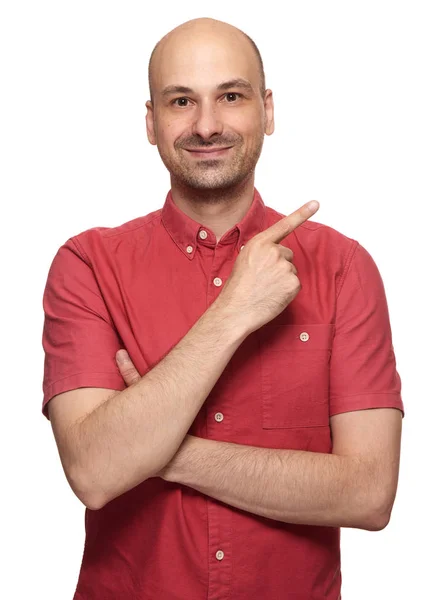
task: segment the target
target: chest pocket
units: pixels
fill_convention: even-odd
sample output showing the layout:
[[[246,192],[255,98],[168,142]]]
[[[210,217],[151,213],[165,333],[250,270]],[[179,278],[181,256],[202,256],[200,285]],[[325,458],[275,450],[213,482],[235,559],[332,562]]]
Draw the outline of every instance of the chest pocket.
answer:
[[[329,370],[334,328],[334,324],[301,324],[271,325],[267,324],[258,330],[260,351],[261,404],[262,418],[262,428],[267,429],[309,427],[327,426],[329,422]]]

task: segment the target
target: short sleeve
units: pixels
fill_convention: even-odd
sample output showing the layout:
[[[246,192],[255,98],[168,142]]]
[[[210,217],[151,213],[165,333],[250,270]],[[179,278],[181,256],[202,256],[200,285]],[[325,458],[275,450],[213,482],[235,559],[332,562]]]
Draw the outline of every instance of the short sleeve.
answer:
[[[366,249],[356,242],[349,257],[337,300],[335,328],[330,366],[330,416],[340,413],[357,410],[384,407],[391,407],[400,409],[404,418],[404,408],[401,396],[401,380],[397,371],[387,302],[383,282],[376,264]]]
[[[43,397],[42,412],[49,420],[47,403],[54,395],[70,390],[82,387],[101,387],[119,390],[125,389],[126,385],[115,362],[115,354],[122,346],[107,309],[89,261],[78,243],[71,237],[57,252],[50,266],[43,297],[44,320],[42,342],[44,353]]]

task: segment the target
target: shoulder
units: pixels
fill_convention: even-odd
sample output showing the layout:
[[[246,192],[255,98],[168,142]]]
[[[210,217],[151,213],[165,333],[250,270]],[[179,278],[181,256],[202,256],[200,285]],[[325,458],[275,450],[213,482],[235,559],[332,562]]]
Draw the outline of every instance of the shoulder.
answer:
[[[291,235],[284,239],[285,245],[296,245],[305,254],[311,254],[326,265],[331,264],[338,264],[342,269],[347,267],[359,245],[358,241],[350,237],[344,233],[330,226],[311,219],[303,223],[293,231]],[[267,206],[266,213],[265,229],[270,226],[282,218],[287,216]]]
[[[72,236],[66,243],[72,245],[80,253],[84,256],[93,256],[101,251],[114,252],[120,247],[138,246],[142,241],[150,239],[153,229],[160,223],[161,217],[161,208],[142,216],[138,217],[112,227],[100,226],[95,226],[80,232]]]

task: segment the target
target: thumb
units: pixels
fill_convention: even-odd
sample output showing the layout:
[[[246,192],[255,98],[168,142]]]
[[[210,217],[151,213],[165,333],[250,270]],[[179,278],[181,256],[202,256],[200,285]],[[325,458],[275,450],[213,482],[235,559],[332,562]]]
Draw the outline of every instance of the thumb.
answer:
[[[126,350],[122,349],[121,349],[117,352],[116,356],[117,360],[118,363],[123,364],[127,362],[130,362],[130,359],[128,354]]]
[[[117,352],[116,357],[120,372],[127,386],[129,386],[137,382],[141,378],[138,372],[132,362],[126,350],[121,349]]]

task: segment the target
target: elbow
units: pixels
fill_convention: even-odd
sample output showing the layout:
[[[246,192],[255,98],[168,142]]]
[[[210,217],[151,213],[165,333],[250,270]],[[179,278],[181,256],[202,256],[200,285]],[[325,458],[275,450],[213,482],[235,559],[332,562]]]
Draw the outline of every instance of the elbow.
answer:
[[[391,514],[394,500],[393,496],[391,500],[387,499],[378,503],[376,503],[369,507],[368,513],[366,516],[364,524],[362,528],[371,531],[380,531],[386,528],[390,521]]]
[[[81,501],[84,506],[90,510],[98,510],[104,506],[107,502],[99,491],[94,488],[83,473],[75,472],[77,473],[72,472],[67,474],[67,478],[70,486],[77,498]]]
[[[102,508],[107,504],[108,500],[104,499],[104,497],[98,494],[90,493],[89,495],[85,495],[81,497],[78,496],[82,503],[90,510],[98,510]]]
[[[90,488],[89,491],[85,490],[81,493],[77,494],[78,497],[85,506],[90,510],[99,510],[105,506],[113,497],[108,497],[100,490]]]
[[[98,510],[104,507],[106,503],[107,502],[96,502],[92,501],[94,502],[87,502],[89,503],[83,502],[83,504],[90,510]]]
[[[90,472],[84,470],[76,473],[73,472],[68,478],[71,488],[80,501],[90,510],[99,510],[115,498],[136,486],[145,479],[159,476],[159,473],[149,474],[148,476],[144,475],[144,479],[139,479],[125,482],[124,485],[116,486],[107,485],[107,481],[98,482],[96,477]]]
[[[388,524],[390,520],[390,514],[386,513],[379,512],[373,511],[373,513],[369,514],[365,520],[363,524],[362,529],[370,531],[380,531],[384,529]]]

